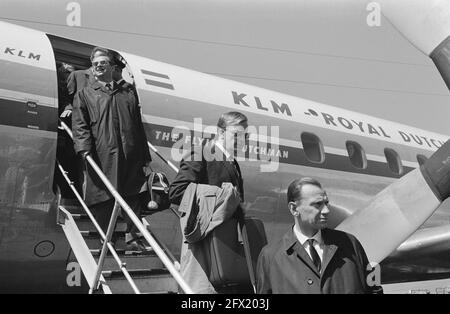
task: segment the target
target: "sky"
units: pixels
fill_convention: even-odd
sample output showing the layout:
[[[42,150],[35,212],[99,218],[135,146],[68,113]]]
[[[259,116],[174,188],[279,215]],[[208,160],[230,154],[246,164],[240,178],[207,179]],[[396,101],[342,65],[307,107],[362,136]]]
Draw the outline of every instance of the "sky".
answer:
[[[358,0],[133,0],[122,1],[114,0],[78,1],[56,0],[0,0],[0,20],[48,32],[54,34],[143,56],[149,58],[315,101],[432,131],[450,136],[450,105],[450,93],[431,60],[414,47],[381,15],[380,26],[369,26],[366,19],[371,12],[366,6],[374,1]],[[81,25],[68,26],[68,16],[77,18],[69,20],[69,24],[74,21]]]

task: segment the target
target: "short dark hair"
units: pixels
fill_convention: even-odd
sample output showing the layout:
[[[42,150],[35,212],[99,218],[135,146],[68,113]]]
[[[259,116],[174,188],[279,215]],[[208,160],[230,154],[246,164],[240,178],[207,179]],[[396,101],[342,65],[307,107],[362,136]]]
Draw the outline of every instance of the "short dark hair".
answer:
[[[109,59],[111,64],[115,64],[113,63],[115,62],[113,53],[109,50],[105,48],[101,47],[96,47],[92,50],[90,58],[91,62],[93,61],[96,54],[99,53],[102,55],[107,56]]]
[[[247,124],[247,117],[243,114],[239,112],[235,111],[231,111],[233,112],[229,112],[222,114],[218,121],[217,126],[218,127],[222,129],[226,129],[229,126],[234,126],[239,125],[243,126],[243,125]]]
[[[295,180],[292,182],[290,184],[287,191],[287,202],[294,202],[298,200],[301,200],[301,190],[303,186],[309,184],[322,188],[320,182],[313,178],[309,177],[304,177]]]

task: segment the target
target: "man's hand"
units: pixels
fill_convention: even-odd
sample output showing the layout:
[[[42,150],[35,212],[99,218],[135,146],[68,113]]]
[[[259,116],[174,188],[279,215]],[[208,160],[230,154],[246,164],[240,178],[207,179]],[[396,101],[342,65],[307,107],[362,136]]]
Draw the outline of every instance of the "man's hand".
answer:
[[[60,116],[60,118],[67,118],[71,116],[72,112],[72,110],[70,109],[65,109]]]
[[[222,189],[226,189],[227,187],[231,188],[235,188],[231,182],[223,182],[221,186]]]
[[[152,163],[149,161],[148,163],[147,161],[143,167],[143,171],[145,175],[146,176],[150,175],[153,170],[152,169],[150,165]]]
[[[79,154],[84,161],[87,157],[88,155],[89,157],[90,153],[89,151],[83,151],[79,152]]]

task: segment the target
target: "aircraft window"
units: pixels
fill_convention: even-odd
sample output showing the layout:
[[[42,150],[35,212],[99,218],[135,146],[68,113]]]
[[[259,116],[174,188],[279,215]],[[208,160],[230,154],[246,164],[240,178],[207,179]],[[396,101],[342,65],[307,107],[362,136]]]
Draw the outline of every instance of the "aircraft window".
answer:
[[[427,160],[428,158],[425,156],[420,154],[418,155],[417,156],[417,160],[419,164],[419,165],[423,165]]]
[[[317,163],[323,163],[325,159],[325,157],[323,145],[319,138],[315,135],[311,133],[307,133],[305,132],[301,134],[301,139],[304,151],[306,156],[309,161]]]
[[[355,142],[351,141],[346,141],[346,146],[349,158],[353,166],[360,169],[366,169],[367,167],[367,158],[365,152],[361,146],[361,145]]]
[[[389,148],[385,148],[384,152],[389,167],[392,172],[399,175],[403,174],[403,166],[401,162],[401,160],[398,154],[395,150]]]

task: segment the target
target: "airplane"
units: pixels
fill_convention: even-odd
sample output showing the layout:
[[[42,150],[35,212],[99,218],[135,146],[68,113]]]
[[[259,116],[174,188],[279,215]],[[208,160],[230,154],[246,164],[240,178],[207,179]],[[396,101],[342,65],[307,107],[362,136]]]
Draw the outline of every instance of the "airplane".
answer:
[[[174,158],[174,144],[182,143],[174,130],[189,129],[189,140],[195,141],[210,135],[221,113],[229,111],[243,111],[256,132],[265,128],[267,132],[253,138],[246,147],[247,160],[240,162],[246,191],[244,207],[247,213],[263,220],[269,242],[280,237],[293,224],[285,201],[287,185],[300,176],[314,177],[321,182],[329,195],[332,211],[329,227],[336,227],[373,202],[377,195],[413,173],[448,140],[448,136],[390,121],[191,70],[185,68],[114,50],[126,64],[122,74],[125,80],[135,85],[139,97],[146,134],[151,145],[157,149],[153,151],[155,166],[173,179],[179,159]],[[66,281],[69,272],[68,263],[74,260],[71,247],[57,222],[59,198],[54,188],[57,158],[56,154],[59,132],[57,64],[68,63],[79,69],[90,68],[89,56],[94,45],[7,23],[0,22],[2,37],[0,45],[0,73],[8,73],[0,78],[0,292],[47,292],[76,293],[86,291],[86,286],[69,286]],[[403,239],[381,258],[381,279],[383,284],[412,283],[401,291],[412,291],[418,281],[450,278],[449,248],[450,230],[448,202],[436,205],[412,231],[402,233]],[[450,74],[447,48],[450,43],[448,21],[443,26],[437,23],[431,26],[445,30],[434,34],[432,44],[418,39],[418,47],[426,46],[425,53],[432,56],[446,83],[450,88]],[[181,238],[177,220],[167,211],[149,219],[161,219],[158,229],[170,249],[179,254]],[[398,0],[398,6],[392,9],[391,20],[413,42],[416,35],[422,39],[427,30],[400,26],[413,23],[398,13],[404,2]],[[412,10],[411,15],[427,12],[425,2],[417,1],[416,11]],[[261,173],[262,166],[275,161],[276,171]],[[446,280],[437,288],[446,290],[450,284]],[[200,118],[203,129],[195,133]],[[433,2],[446,7],[442,0]]]

